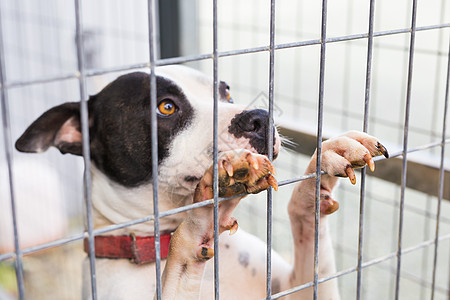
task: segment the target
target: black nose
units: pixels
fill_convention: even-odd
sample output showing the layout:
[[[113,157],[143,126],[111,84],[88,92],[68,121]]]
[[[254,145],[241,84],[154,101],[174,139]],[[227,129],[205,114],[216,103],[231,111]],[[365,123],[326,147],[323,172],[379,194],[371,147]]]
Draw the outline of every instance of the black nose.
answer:
[[[264,110],[260,109],[256,109],[254,110],[245,111],[235,116],[231,123],[233,127],[233,120],[235,121],[235,125],[237,130],[244,134],[252,136],[256,135],[261,138],[265,138],[267,130],[268,120],[268,112]]]
[[[269,115],[267,111],[262,109],[255,109],[253,110],[246,110],[236,115],[231,121],[229,128],[229,132],[237,138],[243,137],[248,138],[251,145],[261,154],[267,154],[267,130],[269,123]]]

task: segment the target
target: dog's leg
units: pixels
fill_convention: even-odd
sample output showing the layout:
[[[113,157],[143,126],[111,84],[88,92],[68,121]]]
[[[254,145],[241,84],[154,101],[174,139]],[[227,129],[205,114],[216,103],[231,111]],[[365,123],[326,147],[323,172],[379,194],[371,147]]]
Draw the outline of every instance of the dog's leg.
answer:
[[[327,216],[337,210],[340,204],[332,198],[332,191],[338,181],[337,177],[348,177],[353,184],[357,181],[353,169],[362,167],[367,164],[371,170],[375,169],[372,157],[383,154],[387,157],[387,152],[384,146],[380,144],[376,138],[360,132],[348,132],[342,136],[325,141],[322,145],[322,170],[328,173],[321,176],[320,199],[319,258],[319,278],[328,276],[336,272],[333,250],[327,227]],[[293,270],[289,279],[290,287],[297,286],[312,281],[314,272],[314,215],[316,183],[314,179],[308,179],[300,182],[296,185],[288,207],[295,247],[295,261]],[[318,295],[320,299],[339,299],[337,280],[330,280],[319,285]],[[312,299],[312,287],[290,296],[296,299]],[[316,154],[314,154],[305,174],[311,174],[316,172]]]
[[[189,211],[187,218],[182,222],[172,237],[169,254],[162,280],[162,293],[164,299],[198,299],[206,261],[214,256],[213,206],[209,205]],[[265,156],[254,154],[246,150],[224,152],[220,155],[218,172],[219,178],[219,197],[229,197],[245,193],[257,193],[266,189],[270,186],[277,187],[276,181],[270,173],[274,171],[272,164]],[[238,197],[227,201],[221,202],[219,206],[219,233],[229,229],[231,234],[236,231],[238,226],[236,219],[230,216],[242,197]],[[194,196],[194,202],[199,202],[213,198],[213,170],[212,165],[206,172],[197,187]]]

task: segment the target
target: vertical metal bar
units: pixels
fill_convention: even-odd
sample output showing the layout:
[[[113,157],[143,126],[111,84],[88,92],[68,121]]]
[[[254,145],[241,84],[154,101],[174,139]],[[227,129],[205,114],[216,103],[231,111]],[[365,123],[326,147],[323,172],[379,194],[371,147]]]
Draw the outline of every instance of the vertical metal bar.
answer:
[[[404,210],[405,194],[407,174],[407,155],[408,143],[409,123],[410,105],[412,85],[414,51],[415,43],[416,21],[417,0],[413,0],[411,30],[410,44],[407,89],[406,101],[405,116],[403,140],[403,149],[402,172],[402,180],[400,201],[399,224],[397,258],[397,265],[395,287],[395,300],[399,299],[400,282],[402,247],[403,223]]]
[[[267,136],[267,151],[269,160],[273,161],[273,110],[274,88],[274,63],[275,31],[275,0],[271,0],[270,17],[270,33],[269,66],[269,110]],[[272,212],[273,207],[272,200],[272,188],[267,189],[267,244],[266,279],[266,299],[271,299],[271,285],[272,245],[272,223],[273,219]]]
[[[351,73],[352,51],[352,44],[348,42],[345,44],[344,66],[343,83],[343,91],[341,124],[342,129],[347,129],[349,125],[350,99],[350,92],[349,94],[351,78],[350,73]],[[349,0],[347,3],[347,15],[345,28],[347,33],[352,31],[353,19],[353,0]],[[340,220],[343,220],[342,215]]]
[[[435,245],[434,252],[433,267],[432,280],[431,300],[434,300],[436,281],[437,258],[438,254],[438,246],[440,227],[441,205],[443,197],[444,189],[444,167],[445,149],[446,129],[447,125],[446,121],[447,117],[449,92],[450,86],[450,41],[449,43],[449,50],[447,70],[447,76],[444,107],[443,120],[442,134],[441,155],[440,167],[439,188],[439,194],[437,211],[436,220]]]
[[[149,48],[150,70],[150,104],[151,126],[151,138],[152,144],[151,148],[152,154],[152,170],[153,192],[154,229],[155,243],[155,260],[156,282],[156,299],[160,300],[162,296],[161,283],[161,265],[160,242],[160,231],[159,224],[160,226],[158,195],[158,150],[157,127],[156,103],[157,93],[155,67],[155,19],[155,4],[153,0],[148,0],[148,20]]]
[[[322,0],[321,33],[320,63],[319,93],[318,108],[317,146],[316,174],[315,207],[315,230],[314,253],[314,282],[313,299],[318,300],[318,285],[319,263],[319,240],[320,206],[320,194],[321,172],[322,135],[323,115],[324,85],[325,69],[326,32],[327,14],[327,0]]]
[[[426,274],[428,269],[429,261],[428,263],[429,251],[430,251],[429,247],[425,247],[421,254],[421,269],[420,274]],[[432,218],[428,217],[429,216],[424,215],[423,236],[423,240],[429,240],[431,239],[430,235],[431,227]],[[425,196],[426,205],[423,212],[430,212],[432,209],[432,205],[434,201],[433,196],[429,195]],[[420,289],[420,294],[418,295],[419,299],[425,299],[428,292],[428,286],[422,283]],[[432,143],[435,139],[431,133],[430,136],[430,143]],[[431,147],[430,152],[433,153],[436,149]],[[433,114],[437,114],[435,113],[433,108]]]
[[[437,132],[438,122],[438,115],[440,111],[438,107],[440,99],[439,93],[440,91],[440,79],[441,70],[444,66],[441,61],[440,55],[436,55],[436,59],[435,80],[434,87],[433,104],[431,120],[431,127],[430,142],[434,142],[435,136]],[[436,240],[433,263],[432,274],[431,299],[434,299],[436,269],[438,245],[438,240]],[[422,267],[422,272],[425,273],[429,264],[428,257],[429,250],[428,247],[423,250]],[[438,204],[436,220],[436,236],[440,235],[438,232],[439,230],[440,218],[441,200],[440,195],[438,195]],[[426,240],[430,238],[430,234],[431,218],[426,218],[426,223],[424,227],[424,239]],[[446,0],[441,0],[440,14],[439,23],[444,23],[445,9]],[[438,38],[437,47],[438,51],[441,49],[444,37],[444,30],[438,30]],[[431,203],[433,200],[433,196],[427,196],[427,205],[426,210],[431,212]],[[427,287],[422,287],[420,298],[425,298],[427,291]],[[446,121],[446,106],[444,110],[443,133],[446,127],[445,123]],[[431,153],[435,154],[436,148],[431,149]],[[448,98],[445,96],[444,100],[445,106]],[[449,74],[447,74],[447,84],[449,79]],[[446,95],[448,92],[448,86],[446,86]],[[449,300],[450,300],[450,290],[449,292]],[[450,56],[450,49],[449,54]],[[440,191],[440,185],[439,190]]]
[[[11,206],[11,213],[13,225],[15,256],[15,268],[17,284],[19,295],[19,299],[25,299],[25,294],[23,274],[22,253],[20,249],[17,223],[18,225],[15,201],[13,174],[12,167],[13,169],[13,151],[11,134],[9,114],[8,95],[6,85],[6,71],[3,35],[1,12],[0,9],[0,82],[2,125],[5,152],[7,163],[7,169],[9,181],[9,185]]]
[[[92,199],[91,172],[90,150],[89,137],[89,131],[87,95],[85,81],[86,80],[85,71],[83,43],[82,18],[82,13],[81,0],[75,0],[76,34],[77,62],[78,66],[80,101],[80,114],[82,134],[82,140],[84,167],[84,195],[86,206],[89,249],[90,272],[91,276],[91,287],[92,299],[97,299],[96,275],[95,260],[95,252],[92,213]]]
[[[213,77],[214,89],[213,122],[213,181],[214,203],[214,276],[214,287],[215,299],[219,300],[219,226],[218,222],[219,218],[219,204],[218,199],[219,195],[218,174],[218,107],[219,91],[218,68],[218,26],[217,21],[218,17],[217,12],[217,0],[213,0]]]
[[[82,13],[81,0],[75,0],[76,26],[76,39],[79,86],[80,100],[80,114],[82,134],[84,169],[84,197],[86,205],[88,238],[89,246],[89,256],[91,280],[91,291],[92,299],[97,299],[96,275],[95,260],[95,253],[92,216],[92,202],[91,193],[92,195],[91,177],[90,168],[91,170],[90,154],[88,116],[87,95],[85,83],[86,78],[85,74],[83,44],[82,21]]]
[[[364,112],[363,131],[368,132],[369,109],[369,105],[371,85],[372,58],[373,50],[373,34],[374,20],[375,0],[370,0],[369,17],[368,42],[366,72],[365,95]],[[360,202],[359,228],[357,270],[357,290],[356,299],[359,300],[361,297],[362,259],[363,251],[364,223],[364,217],[366,181],[366,167],[364,167],[361,172]]]

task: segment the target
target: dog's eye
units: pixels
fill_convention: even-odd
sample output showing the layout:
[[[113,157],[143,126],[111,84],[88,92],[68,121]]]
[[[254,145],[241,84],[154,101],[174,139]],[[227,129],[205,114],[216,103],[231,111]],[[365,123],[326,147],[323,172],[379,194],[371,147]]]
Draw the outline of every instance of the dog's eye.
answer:
[[[233,99],[231,97],[230,91],[228,86],[227,85],[226,94],[226,99],[229,103],[233,103]]]
[[[168,99],[165,99],[159,103],[158,108],[158,112],[162,115],[163,115],[167,116],[172,114],[176,111],[176,107],[172,100]]]

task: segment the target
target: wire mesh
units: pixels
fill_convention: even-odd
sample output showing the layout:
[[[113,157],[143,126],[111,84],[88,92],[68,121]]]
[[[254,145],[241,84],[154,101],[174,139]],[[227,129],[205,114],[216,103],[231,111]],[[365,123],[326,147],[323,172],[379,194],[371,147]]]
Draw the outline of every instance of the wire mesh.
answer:
[[[218,228],[218,207],[220,202],[230,200],[226,198],[218,198],[217,163],[218,78],[219,74],[218,63],[221,58],[241,56],[246,54],[269,53],[269,97],[268,101],[270,126],[271,131],[273,125],[275,66],[275,53],[288,49],[299,49],[320,44],[320,63],[317,132],[317,174],[321,168],[321,158],[322,126],[324,105],[325,51],[326,45],[367,39],[366,83],[363,119],[363,131],[367,132],[369,122],[373,120],[369,115],[371,89],[373,38],[378,37],[387,37],[410,33],[409,61],[407,84],[405,119],[402,151],[391,153],[391,157],[403,156],[403,168],[399,212],[398,246],[397,251],[367,261],[363,260],[363,239],[365,235],[364,220],[365,208],[364,204],[367,193],[366,176],[363,170],[361,180],[357,264],[353,267],[343,270],[324,278],[319,278],[319,238],[318,234],[319,220],[320,177],[315,174],[288,179],[279,182],[279,186],[289,185],[296,182],[312,178],[316,178],[316,204],[314,280],[297,287],[272,295],[271,279],[272,223],[272,194],[269,189],[267,196],[267,274],[266,289],[267,299],[277,299],[309,287],[314,288],[314,300],[319,297],[318,284],[356,272],[356,298],[361,299],[362,270],[397,257],[395,288],[395,299],[400,298],[401,259],[405,254],[434,245],[431,296],[434,300],[436,288],[436,271],[439,242],[450,238],[448,234],[440,235],[439,226],[442,218],[440,206],[443,201],[445,145],[450,142],[446,135],[446,126],[450,63],[447,67],[446,89],[441,141],[413,147],[408,146],[410,103],[412,92],[413,61],[415,50],[414,38],[417,33],[448,29],[450,24],[446,23],[426,26],[416,26],[417,1],[413,0],[412,23],[410,28],[397,29],[374,32],[375,0],[370,1],[369,14],[369,32],[335,37],[327,37],[327,0],[322,1],[321,38],[285,43],[275,43],[275,0],[270,1],[270,20],[269,45],[224,51],[218,51],[218,3],[214,0],[213,17],[213,53],[197,54],[157,60],[155,56],[154,3],[148,0],[149,50],[149,61],[129,65],[89,69],[85,68],[83,48],[81,1],[75,0],[76,40],[78,71],[57,76],[41,77],[37,79],[8,81],[6,76],[4,51],[0,51],[0,71],[2,104],[2,113],[4,141],[9,173],[10,195],[13,211],[15,246],[15,252],[0,254],[0,262],[10,259],[15,259],[19,295],[19,299],[25,299],[22,260],[23,255],[89,238],[92,298],[96,299],[96,285],[94,243],[94,236],[138,224],[153,221],[155,225],[155,248],[159,250],[159,219],[171,215],[208,205],[214,204],[215,259],[215,298],[219,299]],[[154,177],[154,214],[138,219],[98,229],[92,227],[90,166],[88,140],[87,93],[85,83],[87,78],[112,73],[147,68],[151,69],[151,107],[156,108],[156,84],[154,71],[156,66],[213,59],[214,97],[214,176],[215,190],[214,199],[162,212],[158,208],[158,180]],[[85,188],[84,192],[87,210],[87,232],[36,246],[20,250],[14,210],[14,182],[12,174],[11,141],[8,119],[8,91],[32,85],[38,85],[72,79],[78,79],[81,104],[85,169],[84,178]],[[436,227],[434,238],[406,248],[402,246],[403,214],[406,209],[405,201],[408,154],[441,147],[439,196],[435,219]],[[157,174],[157,145],[156,118],[153,113],[152,134],[152,142],[153,174]],[[158,255],[157,262],[157,299],[161,299],[160,260]],[[2,26],[0,21],[0,50],[3,48]],[[268,145],[273,145],[272,134],[269,133]],[[269,156],[272,160],[271,146],[269,146]],[[378,157],[375,161],[384,160]]]

